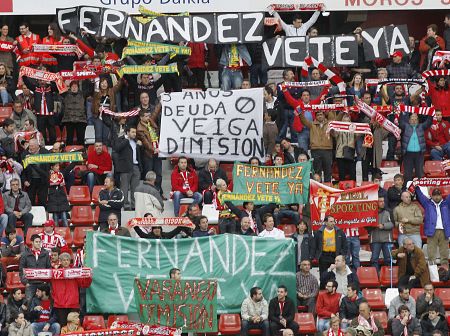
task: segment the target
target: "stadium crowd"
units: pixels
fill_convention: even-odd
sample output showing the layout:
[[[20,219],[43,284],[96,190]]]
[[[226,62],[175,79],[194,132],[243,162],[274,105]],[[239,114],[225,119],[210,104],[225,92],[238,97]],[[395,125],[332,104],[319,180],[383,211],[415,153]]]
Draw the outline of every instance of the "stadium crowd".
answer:
[[[429,92],[411,91],[410,85],[392,83],[379,89],[366,83],[366,79],[419,79],[422,72],[435,69],[431,59],[437,50],[450,50],[450,14],[446,14],[446,31],[439,32],[436,24],[427,25],[419,42],[410,36],[410,55],[396,51],[389,60],[365,61],[361,52],[358,69],[332,68],[346,82],[346,95],[340,95],[336,86],[292,87],[286,84],[295,81],[317,81],[325,79],[317,67],[310,67],[306,77],[296,69],[283,69],[281,83],[269,83],[260,44],[210,45],[188,42],[192,55],[171,57],[166,54],[127,57],[120,61],[124,43],[92,36],[86,33],[63,35],[55,23],[48,24],[48,36],[40,37],[26,21],[19,25],[20,36],[10,37],[8,24],[1,27],[0,41],[11,42],[18,49],[0,52],[0,101],[6,111],[0,132],[0,182],[3,195],[0,199],[1,280],[6,302],[0,302],[0,326],[2,335],[27,336],[48,332],[54,335],[83,330],[81,319],[85,316],[85,288],[89,287],[91,279],[52,279],[50,283],[26,278],[24,269],[83,267],[85,256],[83,242],[75,252],[56,229],[73,226],[74,214],[70,194],[79,185],[88,185],[89,200],[97,189],[97,210],[94,228],[108,234],[149,239],[177,239],[225,233],[296,240],[297,284],[297,300],[302,309],[317,318],[317,332],[331,336],[352,335],[385,335],[387,331],[362,293],[364,287],[359,278],[361,244],[360,229],[339,229],[333,216],[327,216],[318,230],[311,230],[308,204],[267,204],[256,207],[251,201],[236,206],[222,198],[233,189],[231,177],[223,162],[213,159],[195,161],[186,157],[174,158],[170,190],[163,190],[163,163],[158,147],[161,116],[160,92],[179,92],[184,88],[206,89],[212,57],[217,57],[220,89],[225,90],[264,87],[264,129],[265,161],[252,157],[247,162],[253,165],[282,165],[312,160],[313,179],[325,183],[362,180],[379,184],[378,227],[369,228],[370,263],[379,275],[381,266],[390,266],[394,258],[398,267],[398,294],[390,303],[388,317],[392,335],[447,336],[448,329],[443,302],[435,293],[428,266],[438,264],[441,281],[449,281],[450,202],[439,188],[432,189],[429,198],[415,182],[424,176],[426,162],[450,159],[450,96],[448,75],[428,78]],[[297,335],[300,327],[294,317],[298,309],[281,283],[276,297],[267,302],[260,287],[251,288],[241,308],[242,335],[247,335],[250,329],[261,329],[263,335]],[[161,217],[168,198],[173,202],[173,217],[188,217],[197,226],[194,230],[180,226],[169,233],[160,227],[128,229],[120,224],[123,211],[135,211],[137,217]],[[51,72],[72,71],[75,61],[87,61],[98,74],[95,78],[69,81],[67,92],[60,94],[54,82],[37,81],[20,72],[23,66]],[[308,106],[322,102],[356,106],[359,99],[371,107],[392,106],[386,117],[402,129],[401,140],[359,111],[313,111]],[[111,70],[121,62],[128,64],[177,64],[180,73],[125,75],[121,78]],[[373,136],[373,146],[366,143],[364,138],[352,133],[332,132],[332,138],[326,135],[328,123],[334,120],[369,123]],[[316,36],[320,33],[314,24],[320,14],[319,10],[305,23],[296,15],[291,24],[281,21],[282,31],[286,36]],[[70,152],[82,151],[84,162],[23,163],[29,155]],[[33,44],[58,45],[75,43],[83,54],[41,54],[33,51]],[[387,161],[403,167],[403,174],[396,174],[390,187],[382,186],[383,164]],[[35,207],[44,207],[48,215],[40,233],[32,233]],[[435,108],[435,117],[397,111],[399,105]],[[219,211],[218,226],[211,225],[201,211],[205,204]],[[16,288],[8,287],[7,274],[19,270],[20,280]],[[108,114],[103,111],[124,112],[138,109],[138,116]],[[284,224],[295,224],[295,232],[286,238]],[[422,232],[427,237],[427,259],[422,249]],[[410,294],[414,288],[424,288],[416,300]],[[319,266],[319,279],[310,272],[313,265]],[[358,26],[352,33],[360,40],[362,30]],[[388,142],[387,154],[383,152],[383,140]],[[449,62],[440,65],[449,70]],[[411,180],[414,188],[406,189]]]

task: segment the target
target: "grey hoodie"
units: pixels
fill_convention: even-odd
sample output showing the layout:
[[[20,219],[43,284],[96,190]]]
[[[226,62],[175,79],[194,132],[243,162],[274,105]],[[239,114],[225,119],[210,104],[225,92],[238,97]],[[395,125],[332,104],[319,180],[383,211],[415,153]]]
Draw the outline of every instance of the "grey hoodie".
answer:
[[[393,241],[392,236],[392,230],[394,226],[391,220],[389,211],[380,208],[379,213],[378,223],[384,225],[384,229],[375,228],[370,230],[370,243],[380,243],[391,242]]]

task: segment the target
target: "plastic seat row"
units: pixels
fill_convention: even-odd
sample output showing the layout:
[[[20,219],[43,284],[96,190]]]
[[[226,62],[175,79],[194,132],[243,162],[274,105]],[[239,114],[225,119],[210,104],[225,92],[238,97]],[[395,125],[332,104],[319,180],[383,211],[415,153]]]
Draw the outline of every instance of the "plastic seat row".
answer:
[[[69,197],[69,203],[72,205],[85,205],[98,204],[99,198],[99,192],[105,187],[102,185],[98,185],[94,186],[92,196],[90,192],[88,186],[76,185],[70,188]]]
[[[56,227],[55,232],[61,235],[65,240],[68,246],[80,247],[84,245],[84,240],[87,231],[93,230],[92,227],[79,226],[74,228],[73,237],[69,227]],[[31,246],[31,236],[34,234],[38,234],[44,231],[42,227],[30,227],[27,232],[26,240],[25,241],[28,246]]]

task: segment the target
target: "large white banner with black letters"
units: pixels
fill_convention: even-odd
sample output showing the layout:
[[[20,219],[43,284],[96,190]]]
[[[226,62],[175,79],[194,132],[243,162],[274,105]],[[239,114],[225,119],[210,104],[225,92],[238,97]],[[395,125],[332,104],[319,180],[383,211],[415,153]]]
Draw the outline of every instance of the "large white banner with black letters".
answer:
[[[161,156],[185,156],[193,158],[214,158],[224,161],[247,161],[250,157],[255,156],[261,159],[264,157],[264,149],[262,137],[263,131],[263,88],[256,89],[223,91],[216,90],[206,91],[191,91],[161,94],[162,112],[160,142],[159,147]]]

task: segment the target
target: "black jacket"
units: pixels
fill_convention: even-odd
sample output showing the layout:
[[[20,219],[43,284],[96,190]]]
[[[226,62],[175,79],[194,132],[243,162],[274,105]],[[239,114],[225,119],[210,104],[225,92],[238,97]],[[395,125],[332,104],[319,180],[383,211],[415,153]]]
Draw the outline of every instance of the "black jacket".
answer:
[[[344,319],[351,320],[359,316],[359,304],[361,303],[362,299],[363,298],[358,298],[354,301],[353,301],[346,296],[342,298],[340,305],[339,313],[339,317],[340,319]]]
[[[298,161],[298,157],[301,153],[301,149],[296,146],[292,146],[294,147],[294,153],[293,151],[294,158],[291,153],[290,153],[286,150],[284,150],[284,164],[290,164],[297,163]]]
[[[35,307],[40,306],[41,306],[41,299],[35,296],[33,296],[30,302],[26,316],[26,319],[32,323],[37,321],[39,319],[40,315],[40,311],[34,310]],[[48,323],[52,324],[57,322],[57,318],[55,309],[53,308],[53,304],[51,301],[50,308],[50,317]]]
[[[312,247],[315,245],[310,241],[314,239],[309,233],[305,233],[301,243],[301,260],[298,260],[298,248],[297,246],[295,250],[296,256],[296,260],[295,258],[297,265],[300,261],[307,260],[311,260],[314,253],[313,254]],[[298,238],[299,234],[297,232],[293,234],[291,238],[298,243]]]
[[[181,232],[183,231],[189,235],[190,235],[189,229],[179,226],[177,227],[173,230],[169,232],[161,232],[161,236],[157,236],[152,233],[154,232],[145,233],[140,227],[136,226],[134,229],[137,234],[140,238],[153,239],[171,239]]]
[[[203,169],[201,169],[198,173],[198,181],[199,187],[198,185],[198,190],[201,194],[204,190],[208,190],[211,185],[216,183],[217,179],[223,179],[228,185],[228,181],[227,176],[224,170],[218,167],[214,175],[214,179],[213,180],[211,174],[207,168]]]
[[[114,164],[115,172],[120,173],[128,173],[132,171],[133,167],[133,151],[129,141],[130,140],[124,137],[126,136],[122,136],[117,139],[113,146],[113,150],[117,155],[118,160],[115,160]],[[141,147],[136,143],[136,156],[138,163],[139,168],[141,164]]]
[[[233,214],[235,214],[240,220],[244,217],[249,217],[247,212],[237,207],[231,202],[225,202],[227,206]],[[261,217],[257,210],[253,210],[251,214],[252,216],[253,221],[256,222],[256,225],[258,229],[258,232],[262,232],[264,229],[261,219]],[[253,230],[251,231],[255,234]]]
[[[40,269],[50,269],[51,265],[49,253],[43,248],[42,248],[37,260],[32,252],[30,248],[26,248],[20,259],[19,270],[21,281],[25,286],[28,282],[33,283],[41,283],[44,281],[36,280],[27,280],[23,271],[25,268]]]
[[[270,322],[279,322],[280,320],[280,307],[277,296],[276,298],[271,299],[269,303],[268,312],[268,318]],[[293,321],[297,310],[295,305],[293,301],[288,297],[286,297],[282,315],[285,320],[289,323]]]
[[[342,255],[346,256],[348,251],[348,247],[345,233],[339,228],[335,226],[336,238],[336,255]],[[314,259],[318,259],[321,257],[323,246],[323,230],[326,228],[324,224],[321,228],[314,232],[314,247],[310,250],[314,251]]]
[[[41,115],[41,111],[42,93],[41,93],[35,90],[39,87],[34,83],[37,83],[33,80],[31,80],[27,77],[23,75],[23,80],[28,89],[29,89],[34,92],[34,109],[37,115]],[[45,92],[45,97],[48,111],[50,112],[54,112],[54,92],[56,92],[57,91],[56,86],[52,81],[50,87],[50,92]]]
[[[440,330],[444,335],[448,335],[449,330],[448,329],[448,325],[445,317],[441,314],[439,314],[439,322],[434,327],[433,325],[429,318],[428,313],[426,313],[423,317],[421,321],[422,335],[425,336],[432,336],[433,331],[436,330]]]
[[[108,214],[115,213],[118,217],[120,227],[121,212],[124,202],[124,196],[122,191],[118,188],[114,188],[110,193],[107,189],[102,189],[99,193],[99,200],[107,200],[109,204],[105,205],[99,204],[100,211],[99,216],[99,222],[107,222]]]
[[[28,181],[30,182],[32,177],[32,170],[36,171],[39,175],[41,180],[41,184],[48,184],[49,179],[49,175],[50,165],[47,163],[42,163],[38,164],[29,164],[23,171],[21,177],[22,175],[22,180],[23,182]],[[40,148],[37,154],[49,154],[50,152],[44,148]],[[28,150],[24,152],[23,151],[22,160],[26,158],[27,155],[32,155]]]
[[[395,187],[396,186],[391,186],[387,191],[388,204],[387,205],[388,209],[392,210],[401,203],[401,193],[407,189],[404,187],[403,186],[400,190]]]
[[[0,325],[2,326],[2,330],[6,325],[6,312],[7,308],[6,304],[2,303],[0,303]]]

